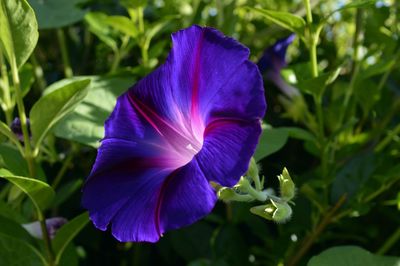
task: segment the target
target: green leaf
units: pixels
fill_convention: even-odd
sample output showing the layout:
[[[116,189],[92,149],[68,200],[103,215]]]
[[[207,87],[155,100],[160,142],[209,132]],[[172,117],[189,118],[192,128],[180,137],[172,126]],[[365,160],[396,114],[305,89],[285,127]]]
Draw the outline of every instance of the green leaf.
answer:
[[[287,130],[288,134],[289,137],[292,138],[301,140],[306,141],[316,141],[316,140],[313,134],[312,134],[308,131],[304,129],[295,127],[281,127],[278,129],[282,129]]]
[[[268,156],[269,155],[274,153],[281,149],[286,143],[288,139],[289,133],[288,135],[288,130],[279,128],[276,128],[264,127],[257,147],[254,156],[255,160],[258,161]]]
[[[79,8],[79,4],[83,3],[86,1],[84,0],[30,0],[29,1],[35,11],[38,20],[39,28],[42,29],[58,28],[70,25],[83,19],[86,11]]]
[[[306,25],[305,21],[300,17],[287,12],[284,12],[268,10],[258,8],[246,7],[248,10],[252,11],[257,14],[261,15],[269,21],[278,25],[293,32],[299,34],[297,35],[303,36],[304,34],[304,29]]]
[[[27,163],[25,159],[19,151],[13,145],[6,143],[2,143],[4,144],[0,144],[0,158],[3,160],[4,164],[0,164],[0,168],[3,167],[9,170],[14,174],[18,176],[28,176],[29,172]],[[40,180],[44,181],[47,179],[45,174],[42,168],[38,162],[36,165],[36,177]]]
[[[113,38],[112,33],[110,26],[107,22],[109,16],[105,14],[100,12],[90,12],[85,15],[85,21],[89,26],[89,30],[114,51],[118,51],[118,46],[116,40]]]
[[[70,115],[66,116],[55,128],[54,132],[56,136],[94,147],[98,147],[100,143],[99,141],[104,137],[104,123],[114,108],[116,102],[116,98],[130,87],[134,83],[134,79],[130,76],[112,77],[105,77],[94,76],[90,77],[75,77],[75,79],[91,78],[91,83],[89,86],[89,92],[85,98]],[[53,87],[61,85],[55,82],[54,86],[49,87],[48,89],[53,89]],[[68,80],[68,82],[72,82],[74,80]]]
[[[59,263],[58,266],[79,266],[79,256],[77,250],[77,248],[71,243],[66,247],[65,251],[64,251]]]
[[[14,1],[0,0],[0,48],[4,53],[10,65],[16,63],[17,68],[23,65],[32,53],[36,45],[38,38],[38,28],[36,19],[33,10],[25,0],[12,0]]]
[[[8,236],[29,242],[32,240],[32,239],[29,233],[18,223],[4,216],[3,212],[0,216],[0,234],[8,235]]]
[[[336,69],[336,70],[322,74],[317,77],[306,80],[300,81],[296,84],[296,88],[297,87],[301,90],[317,97],[322,97],[323,94],[327,85],[331,84],[334,80],[335,81],[339,74],[340,74],[341,68]]]
[[[393,58],[389,60],[380,60],[377,62],[362,69],[357,76],[357,83],[360,80],[366,79],[374,76],[382,74],[386,72],[393,67],[393,66],[396,62],[396,58]]]
[[[26,242],[13,237],[8,236],[0,233],[0,265],[15,266],[27,266],[25,265],[34,266],[45,266],[47,265],[46,261],[40,253],[31,245]]]
[[[149,26],[149,30],[146,31],[144,47],[147,51],[149,49],[151,40],[153,39],[155,35],[159,33],[170,21],[169,19],[175,18],[176,17],[172,17],[166,20],[155,23],[153,25]]]
[[[44,95],[35,103],[30,112],[30,116],[32,136],[34,142],[37,148],[39,147],[41,142],[52,127],[61,119],[68,114],[73,111],[76,106],[83,100],[86,95],[88,90],[86,89],[90,82],[89,78],[83,80],[79,80],[68,84],[48,94]]]
[[[25,193],[26,193],[33,203],[38,210],[42,210],[46,208],[53,199],[55,194],[52,188],[47,184],[39,180],[20,176],[15,176],[10,172],[4,169],[0,169],[0,177],[4,178],[15,185]]]
[[[373,254],[368,251],[356,246],[340,246],[328,249],[324,251],[320,254],[311,258],[307,265],[310,266],[338,266],[336,265],[345,266],[398,266],[400,262],[400,258],[398,257],[381,256]]]
[[[57,233],[53,241],[53,247],[56,259],[56,265],[59,262],[65,249],[72,240],[84,227],[89,221],[89,217],[87,212],[84,213],[76,217],[72,220],[60,228],[60,229]]]
[[[14,174],[20,176],[28,176],[29,174],[28,166],[26,161],[19,151],[13,145],[5,143],[4,144],[0,144],[0,159],[1,157],[5,165],[1,164],[1,167],[7,168],[9,170]]]
[[[138,32],[136,29],[136,25],[128,18],[124,16],[108,16],[106,22],[113,28],[133,38],[137,38]]]
[[[0,214],[18,223],[22,223],[26,221],[22,215],[21,216],[20,212],[14,209],[9,205],[2,201],[0,201]]]

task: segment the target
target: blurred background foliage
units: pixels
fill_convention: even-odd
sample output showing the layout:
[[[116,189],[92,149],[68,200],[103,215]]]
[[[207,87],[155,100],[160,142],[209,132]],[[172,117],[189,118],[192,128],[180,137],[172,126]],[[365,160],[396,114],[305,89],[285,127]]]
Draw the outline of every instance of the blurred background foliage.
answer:
[[[304,2],[299,0],[154,0],[28,0],[35,12],[39,28],[39,41],[28,61],[19,70],[25,107],[29,111],[41,97],[66,86],[73,90],[80,81],[91,80],[80,102],[52,128],[37,148],[36,177],[50,184],[56,193],[55,199],[43,209],[46,217],[61,216],[70,220],[84,211],[80,204],[80,189],[94,162],[96,150],[103,135],[103,123],[112,110],[117,96],[164,61],[171,47],[170,33],[194,24],[211,26],[237,39],[251,49],[251,61],[257,62],[265,49],[294,30],[297,35],[287,54],[288,66],[281,72],[284,79],[300,90],[302,97],[294,99],[287,97],[266,78],[265,91],[268,104],[258,161],[268,187],[278,188],[277,176],[284,166],[288,168],[298,189],[292,219],[283,225],[270,222],[249,213],[250,203],[218,203],[212,214],[192,226],[167,233],[157,244],[135,243],[119,243],[108,234],[97,230],[89,223],[67,247],[61,260],[61,265],[181,265],[200,266],[287,265],[394,265],[398,259],[383,256],[400,256],[400,86],[399,63],[400,3],[394,0],[378,1],[310,0],[313,24],[309,23]],[[34,221],[33,206],[16,186],[1,180],[0,197],[0,247],[12,245],[23,253],[25,247],[19,241],[23,239],[42,250],[43,243],[20,231],[20,224]],[[0,151],[2,167],[19,176],[29,176],[29,166],[17,148],[1,135]],[[9,126],[17,114],[15,97],[11,89],[11,99],[7,102],[2,91],[2,121]],[[319,25],[321,30],[316,42],[317,74],[313,73],[310,58],[312,33],[316,33]],[[2,60],[2,87],[11,77],[10,67]],[[288,13],[304,18],[304,27],[294,27]],[[1,254],[5,263],[12,254],[2,250]],[[264,15],[263,9],[286,13]],[[31,265],[43,265],[38,262],[31,260]],[[50,110],[42,107],[41,115]]]

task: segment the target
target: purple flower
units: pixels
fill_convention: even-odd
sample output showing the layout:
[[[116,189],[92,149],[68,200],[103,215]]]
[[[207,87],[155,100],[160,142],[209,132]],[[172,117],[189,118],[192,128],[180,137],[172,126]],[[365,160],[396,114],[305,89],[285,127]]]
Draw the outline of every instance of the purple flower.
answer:
[[[293,41],[296,35],[292,34],[285,38],[279,40],[273,45],[267,48],[264,52],[262,56],[259,60],[257,64],[261,73],[265,73],[267,79],[271,80],[276,86],[282,90],[282,92],[290,98],[300,95],[298,89],[286,83],[282,78],[280,74],[281,69],[287,66],[285,58],[287,48]]]
[[[21,142],[24,142],[23,132],[22,131],[21,122],[19,117],[16,117],[13,121],[10,127],[12,131],[17,137]],[[30,131],[30,121],[28,117],[27,119],[27,123],[29,136],[31,134]]]
[[[54,217],[45,220],[46,225],[48,234],[51,239],[55,238],[56,233],[62,226],[68,222],[68,220],[62,217]],[[39,221],[21,225],[33,236],[37,238],[42,239],[43,237],[41,226]]]
[[[212,181],[224,186],[234,186],[248,167],[250,158],[253,154],[261,132],[260,121],[264,114],[266,107],[261,76],[256,65],[248,60],[249,50],[233,39],[222,35],[219,31],[207,27],[193,26],[172,34],[173,47],[165,63],[119,97],[115,108],[105,124],[105,136],[99,149],[96,161],[83,189],[83,206],[89,210],[90,217],[96,227],[104,231],[111,224],[112,235],[120,241],[139,241],[156,242],[165,231],[182,227],[193,223],[211,212],[217,200],[216,194],[209,182]]]

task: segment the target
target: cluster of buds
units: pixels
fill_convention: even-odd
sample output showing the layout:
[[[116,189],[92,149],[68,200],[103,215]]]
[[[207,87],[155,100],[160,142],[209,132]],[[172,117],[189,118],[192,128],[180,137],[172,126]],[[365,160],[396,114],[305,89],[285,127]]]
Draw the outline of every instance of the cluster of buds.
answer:
[[[291,201],[295,196],[296,187],[290,176],[288,171],[285,167],[278,177],[280,194],[276,195],[275,191],[271,188],[264,189],[264,177],[260,178],[258,166],[253,158],[252,158],[247,172],[234,187],[217,187],[218,191],[218,198],[226,202],[236,201],[245,202],[258,201],[264,203],[261,205],[252,207],[250,210],[253,214],[257,215],[266,219],[281,223],[285,222],[290,219],[292,212],[291,204],[295,204]]]

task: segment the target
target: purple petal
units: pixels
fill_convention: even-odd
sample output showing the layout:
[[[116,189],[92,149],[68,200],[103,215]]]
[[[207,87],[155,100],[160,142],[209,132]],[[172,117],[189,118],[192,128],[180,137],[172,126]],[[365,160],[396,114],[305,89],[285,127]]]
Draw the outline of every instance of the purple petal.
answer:
[[[170,176],[170,180],[164,184],[163,191],[164,191],[163,202],[160,212],[160,219],[162,228],[162,232],[191,224],[205,216],[212,211],[213,208],[217,199],[216,193],[210,185],[202,170],[196,160],[193,160],[192,162],[177,170],[174,174]]]
[[[295,34],[292,34],[287,37],[278,40],[271,46],[266,49],[257,64],[261,73],[271,71],[279,73],[281,69],[287,65],[285,57],[286,57],[286,51],[288,47],[293,41],[295,37]]]
[[[261,131],[260,122],[266,107],[261,76],[256,66],[248,60],[249,50],[233,39],[224,36],[214,29],[193,26],[173,34],[173,48],[165,64],[140,81],[126,93],[118,98],[115,109],[105,124],[105,137],[100,148],[94,165],[83,190],[83,206],[88,209],[93,222],[99,229],[104,230],[111,224],[113,235],[121,241],[157,241],[163,232],[193,223],[211,211],[216,201],[216,195],[208,181],[214,181],[224,185],[234,185],[246,170]]]
[[[212,122],[207,128],[205,134],[205,139],[201,151],[195,156],[203,172],[206,176],[208,180],[216,182],[224,186],[230,187],[236,184],[242,175],[247,171],[250,159],[255,150],[261,130],[260,121],[254,121],[219,119]]]

